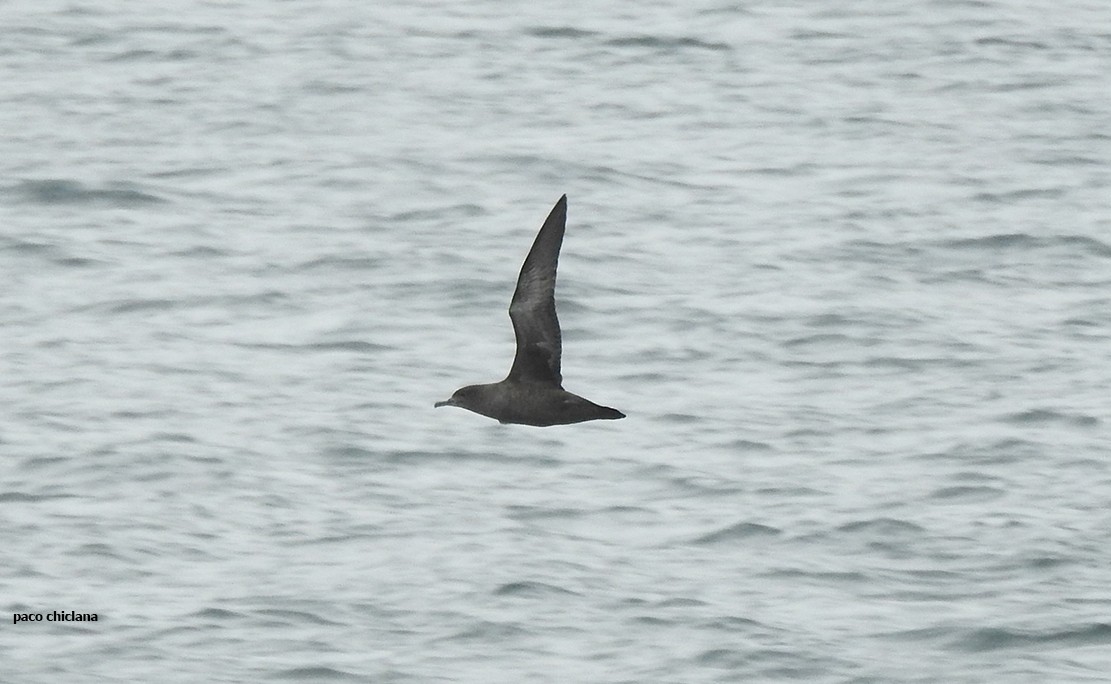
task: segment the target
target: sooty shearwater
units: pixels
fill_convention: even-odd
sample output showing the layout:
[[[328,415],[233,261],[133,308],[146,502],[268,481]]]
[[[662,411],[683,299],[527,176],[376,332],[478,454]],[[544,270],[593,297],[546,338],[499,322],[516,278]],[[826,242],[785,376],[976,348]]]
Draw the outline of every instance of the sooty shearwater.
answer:
[[[435,403],[435,407],[456,406],[508,423],[542,426],[569,424],[599,419],[618,419],[626,417],[619,410],[598,405],[563,389],[561,371],[561,334],[555,308],[554,291],[558,258],[566,223],[567,199],[565,194],[557,202],[542,226],[523,264],[509,310],[516,338],[516,354],[507,378],[497,383],[466,386],[456,391],[448,400]]]

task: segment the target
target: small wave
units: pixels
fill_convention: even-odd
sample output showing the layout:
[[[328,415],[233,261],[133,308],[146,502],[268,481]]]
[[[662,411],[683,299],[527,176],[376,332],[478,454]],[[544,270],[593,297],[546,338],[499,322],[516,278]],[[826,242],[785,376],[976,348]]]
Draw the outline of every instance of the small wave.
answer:
[[[655,605],[656,608],[696,608],[708,605],[705,601],[687,597],[679,596],[677,597],[672,597],[659,601]]]
[[[84,257],[61,257],[52,260],[59,265],[74,268],[84,268],[101,264],[104,262],[98,260]]]
[[[585,38],[598,35],[597,32],[586,30],[568,26],[559,26],[557,27],[535,27],[527,30],[527,33],[535,37],[546,38]]]
[[[853,342],[852,338],[846,335],[839,333],[817,333],[789,339],[782,344],[787,348],[793,348],[814,345],[822,345],[845,344]]]
[[[244,616],[237,612],[221,608],[208,607],[192,613],[189,617],[194,618],[199,618],[207,620],[226,620],[242,618]]]
[[[941,246],[954,249],[977,249],[1024,248],[1036,247],[1039,241],[1037,237],[1022,233],[1008,233],[983,236],[974,238],[964,238],[941,241]]]
[[[199,245],[176,251],[171,253],[172,256],[191,258],[208,259],[226,257],[232,255],[229,251],[208,245]]]
[[[993,46],[1012,47],[1026,49],[1044,50],[1049,48],[1049,45],[1040,41],[1034,41],[1023,38],[1019,38],[1006,36],[986,36],[975,40],[974,43],[980,46]]]
[[[852,37],[852,34],[840,31],[816,30],[803,29],[794,31],[790,34],[790,39],[803,41],[812,40],[844,40]]]
[[[32,503],[62,498],[73,498],[75,495],[67,494],[31,494],[23,492],[12,491],[0,492],[0,504],[7,503]]]
[[[198,53],[192,50],[180,49],[161,51],[146,49],[130,49],[106,57],[104,61],[111,63],[121,62],[125,63],[132,62],[169,62],[192,61],[198,57]]]
[[[313,343],[304,346],[308,349],[322,351],[349,351],[365,353],[382,351],[391,349],[387,346],[359,340],[339,340],[327,342]]]
[[[668,478],[675,487],[690,493],[697,497],[722,496],[734,496],[742,489],[731,482],[700,476],[683,475],[681,476]]]
[[[458,449],[443,451],[405,450],[391,451],[377,457],[392,465],[409,465],[415,463],[447,461],[452,462],[466,462],[516,464],[522,463],[520,457],[513,455],[496,453],[488,451],[467,451]],[[541,456],[529,457],[528,464],[532,466],[553,466],[559,464],[559,460],[549,457]]]
[[[338,625],[339,623],[309,612],[283,609],[261,609],[256,614],[268,617],[282,620],[287,624],[291,626],[308,624],[327,625]]]
[[[447,217],[454,222],[464,218],[488,216],[488,211],[480,205],[471,203],[456,203],[426,208],[411,209],[393,214],[388,217],[387,221],[391,223],[416,222],[427,222]]]
[[[749,664],[749,655],[734,649],[727,649],[715,648],[703,652],[697,656],[696,662],[702,665],[707,665],[722,668],[731,668]]]
[[[994,487],[982,486],[952,486],[939,488],[930,494],[930,498],[952,503],[958,503],[989,501],[1003,496],[1005,491]]]
[[[817,580],[825,584],[831,583],[864,584],[870,580],[870,576],[862,572],[848,571],[813,570],[794,568],[789,568],[766,573],[768,577],[772,577],[780,580],[791,579]]]
[[[516,521],[536,520],[559,519],[573,519],[583,516],[587,513],[581,509],[565,508],[547,508],[535,506],[517,505],[512,505],[508,507],[508,517]]]
[[[1011,463],[1028,460],[1032,458],[1037,459],[1043,456],[1045,447],[1039,443],[1027,440],[1011,438],[1006,438],[986,444],[978,444],[960,443],[948,448],[936,456],[946,458],[953,458],[965,464],[974,462],[979,463]]]
[[[85,555],[103,558],[110,558],[116,560],[127,560],[124,556],[110,545],[103,543],[93,542],[80,545],[75,550],[75,555]]]
[[[447,639],[451,641],[498,641],[515,638],[527,635],[528,631],[518,624],[511,622],[497,622],[486,620],[480,620],[476,625],[456,633]]]
[[[151,441],[161,441],[177,443],[186,443],[193,444],[198,443],[197,438],[190,434],[175,432],[156,432],[151,435]]]
[[[979,652],[1015,648],[1024,648],[1034,645],[1056,645],[1063,646],[1096,645],[1111,645],[1111,623],[1091,623],[1074,628],[1061,630],[1029,631],[993,627],[972,630],[951,642],[951,646],[956,650]]]
[[[767,626],[753,619],[734,616],[726,616],[704,622],[702,626],[711,629],[732,632],[746,632],[755,629],[767,629]]]
[[[59,266],[78,269],[83,268],[88,268],[104,264],[102,260],[79,256],[72,256],[66,252],[64,248],[58,245],[24,241],[16,239],[12,239],[1,246],[0,250],[11,252],[24,257],[41,259]]]
[[[54,245],[45,243],[33,242],[16,239],[11,239],[10,244],[5,244],[4,250],[23,255],[34,256],[48,256],[58,251],[58,248]]]
[[[727,449],[741,451],[750,452],[754,451],[765,452],[774,451],[774,447],[770,444],[766,442],[750,440],[742,438],[736,438],[724,445]]]
[[[929,365],[940,364],[948,364],[952,363],[952,359],[930,358],[923,358],[919,357],[913,358],[889,356],[878,356],[866,359],[863,363],[864,367],[869,368],[892,368],[911,371],[921,369]]]
[[[1023,564],[1031,569],[1042,570],[1072,565],[1076,563],[1076,559],[1058,556],[1037,555],[1028,557],[1024,560]]]
[[[575,595],[575,592],[563,588],[558,586],[536,581],[510,582],[499,587],[493,592],[495,596],[536,597],[558,595]]]
[[[121,183],[99,188],[89,187],[79,182],[66,179],[45,179],[41,180],[25,180],[6,190],[28,203],[50,205],[105,205],[119,207],[140,206],[165,202],[166,200],[156,195],[139,190],[129,183]]]
[[[284,679],[296,681],[363,681],[362,677],[326,666],[313,666],[311,667],[304,667],[292,668],[280,671],[273,675],[276,679]]]
[[[1069,414],[1047,409],[1033,409],[1025,411],[1006,415],[1001,420],[1009,423],[1023,425],[1034,425],[1058,422],[1083,427],[1097,426],[1101,421],[1093,416],[1078,414]]]
[[[696,544],[715,544],[725,542],[765,537],[775,537],[781,535],[781,530],[771,526],[748,522],[739,522],[728,527],[703,535],[692,541]]]
[[[640,615],[631,618],[632,622],[642,625],[646,625],[652,627],[672,627],[677,624],[677,621],[673,619],[667,619],[652,615]]]
[[[338,269],[356,271],[370,271],[382,267],[382,259],[368,256],[329,255],[329,256],[316,258],[297,265],[293,270],[300,271],[310,271],[318,269],[334,270]]]
[[[357,445],[340,445],[327,447],[323,451],[324,455],[329,458],[339,459],[348,460],[346,459],[357,460],[369,459],[377,457],[378,453]]]
[[[920,533],[926,531],[922,527],[907,521],[890,518],[882,517],[873,519],[850,522],[837,527],[837,531],[854,533],[863,532],[869,532],[883,536],[902,535],[910,533]]]
[[[968,252],[1030,251],[1060,249],[1077,251],[1086,255],[1104,258],[1111,257],[1111,244],[1086,235],[1061,235],[1037,236],[1024,233],[1002,233],[968,238],[933,240],[915,243],[896,242],[892,243],[869,240],[851,240],[844,243],[847,258],[896,259],[911,259],[918,261],[938,249]],[[971,275],[979,275],[979,271],[972,271]]]
[[[669,413],[659,416],[660,420],[670,423],[684,424],[688,425],[698,423],[702,421],[701,417],[696,415],[683,413]]]
[[[126,299],[110,304],[109,311],[113,313],[124,313],[139,312],[155,310],[163,311],[173,309],[179,302],[167,299]]]
[[[301,352],[306,351],[346,351],[366,353],[385,351],[392,349],[391,347],[360,340],[339,340],[335,341],[302,344],[278,343],[236,343],[235,346],[243,348],[276,351]]]
[[[728,51],[732,48],[728,44],[716,42],[709,42],[690,37],[668,37],[648,35],[637,35],[616,38],[606,41],[607,45],[618,47],[643,47],[668,50],[677,50],[690,48],[717,51]]]
[[[322,94],[326,95],[335,94],[343,94],[358,93],[362,91],[362,87],[354,83],[343,83],[335,80],[323,78],[309,80],[304,86],[305,92],[316,94]]]
[[[1092,256],[1111,257],[1111,245],[1091,237],[1079,235],[1061,235],[1042,237],[1021,233],[1010,233],[941,241],[940,246],[947,248],[961,250],[1034,250],[1063,247],[1080,250]]]
[[[782,499],[803,497],[824,496],[828,495],[828,492],[804,486],[772,486],[754,489],[755,493],[772,496],[778,499]]]

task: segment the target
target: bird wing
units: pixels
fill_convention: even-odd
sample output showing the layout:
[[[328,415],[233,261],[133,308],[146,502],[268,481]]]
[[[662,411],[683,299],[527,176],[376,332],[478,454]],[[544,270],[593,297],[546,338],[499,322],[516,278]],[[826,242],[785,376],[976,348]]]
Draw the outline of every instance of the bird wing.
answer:
[[[516,353],[508,380],[552,384],[561,388],[561,334],[555,306],[554,293],[558,257],[565,229],[567,198],[565,194],[557,202],[542,226],[522,267],[509,310],[516,338]]]

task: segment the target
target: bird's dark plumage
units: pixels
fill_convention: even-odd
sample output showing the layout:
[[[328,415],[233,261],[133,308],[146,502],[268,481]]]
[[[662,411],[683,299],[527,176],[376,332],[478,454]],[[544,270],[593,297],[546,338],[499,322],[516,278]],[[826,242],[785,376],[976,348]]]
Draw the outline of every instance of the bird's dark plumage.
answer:
[[[508,376],[499,383],[467,386],[456,391],[450,399],[435,404],[461,407],[504,422],[543,426],[574,423],[598,419],[616,419],[626,417],[619,411],[596,404],[562,389],[561,360],[561,334],[555,307],[554,292],[558,259],[566,224],[567,199],[565,194],[556,204],[542,226],[522,267],[509,310],[516,338],[516,354]]]

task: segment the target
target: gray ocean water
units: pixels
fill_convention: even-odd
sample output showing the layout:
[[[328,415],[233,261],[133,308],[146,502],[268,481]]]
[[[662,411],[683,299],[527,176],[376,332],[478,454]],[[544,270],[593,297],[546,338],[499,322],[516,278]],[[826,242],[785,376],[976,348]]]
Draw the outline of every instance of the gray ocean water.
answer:
[[[594,4],[279,2],[101,3],[13,0],[0,7],[0,682],[1066,682],[1111,681],[1111,5],[1101,1],[661,2]],[[514,353],[507,307],[521,261],[550,206],[566,191],[571,203],[558,284],[566,388],[629,414],[626,420],[541,429],[500,424],[462,410],[431,408],[460,385],[501,379]],[[95,612],[97,622],[13,622],[14,613]]]

